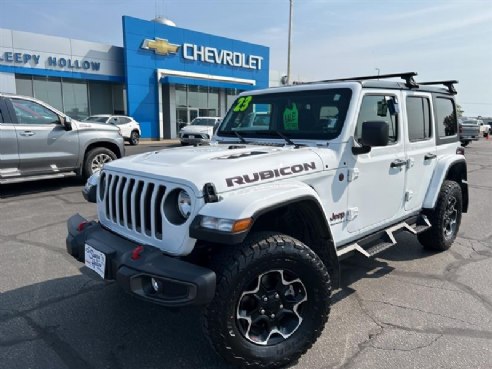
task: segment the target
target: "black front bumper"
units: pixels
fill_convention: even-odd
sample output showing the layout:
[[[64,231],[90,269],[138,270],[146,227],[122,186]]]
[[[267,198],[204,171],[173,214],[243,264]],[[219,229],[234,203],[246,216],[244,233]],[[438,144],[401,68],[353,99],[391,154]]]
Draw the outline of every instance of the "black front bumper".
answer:
[[[216,276],[212,270],[172,257],[164,255],[159,249],[149,246],[143,246],[143,250],[135,255],[135,249],[140,245],[119,236],[105,229],[97,222],[89,222],[79,231],[79,224],[88,221],[77,213],[67,221],[68,234],[66,240],[67,252],[81,262],[85,262],[85,249],[87,245],[104,254],[106,258],[104,280],[115,280],[124,290],[141,298],[159,304],[173,307],[191,305],[201,305],[209,303],[215,294]],[[158,286],[157,290],[152,286]]]

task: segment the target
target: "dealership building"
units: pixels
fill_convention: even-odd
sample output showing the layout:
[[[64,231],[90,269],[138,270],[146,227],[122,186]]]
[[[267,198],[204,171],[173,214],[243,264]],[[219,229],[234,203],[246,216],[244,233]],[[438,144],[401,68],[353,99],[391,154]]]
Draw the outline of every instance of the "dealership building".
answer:
[[[82,119],[93,114],[119,114],[132,116],[140,122],[143,139],[175,138],[179,122],[189,122],[197,116],[223,116],[239,92],[268,87],[269,83],[269,47],[176,27],[159,20],[149,21],[123,16],[123,47],[6,29],[0,29],[0,92],[15,93],[35,97],[46,102],[76,119]]]

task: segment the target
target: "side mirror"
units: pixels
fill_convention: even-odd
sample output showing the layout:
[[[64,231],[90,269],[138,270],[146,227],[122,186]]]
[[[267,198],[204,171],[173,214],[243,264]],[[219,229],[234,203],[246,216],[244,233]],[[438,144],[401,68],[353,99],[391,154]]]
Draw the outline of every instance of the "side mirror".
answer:
[[[359,141],[362,146],[358,147],[354,146],[351,151],[356,155],[370,152],[370,148],[374,147],[387,146],[389,139],[389,127],[387,123],[383,121],[366,121],[368,122],[363,122],[362,127],[361,137]]]
[[[66,131],[71,131],[72,129],[72,121],[70,117],[68,116],[62,117],[64,116],[60,117],[61,124],[63,125]]]

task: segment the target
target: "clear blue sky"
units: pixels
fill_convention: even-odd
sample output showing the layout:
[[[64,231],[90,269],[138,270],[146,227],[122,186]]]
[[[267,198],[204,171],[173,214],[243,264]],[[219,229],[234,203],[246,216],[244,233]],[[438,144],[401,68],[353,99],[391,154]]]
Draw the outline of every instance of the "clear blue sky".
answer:
[[[382,73],[417,71],[421,80],[459,79],[458,100],[467,115],[492,116],[492,0],[294,0],[294,16],[292,62],[292,75],[305,80],[315,80],[374,74],[378,67]],[[287,40],[289,0],[48,0],[0,0],[0,27],[119,45],[123,44],[121,17],[127,15],[149,20],[158,15],[164,15],[181,27],[270,46],[271,68],[280,72],[286,72]]]

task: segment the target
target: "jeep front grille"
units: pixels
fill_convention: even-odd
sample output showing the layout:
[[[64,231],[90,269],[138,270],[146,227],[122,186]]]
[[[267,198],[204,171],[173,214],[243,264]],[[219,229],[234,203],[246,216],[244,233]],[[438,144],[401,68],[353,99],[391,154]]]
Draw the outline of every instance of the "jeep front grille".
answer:
[[[163,236],[163,222],[162,213],[164,197],[167,188],[163,185],[149,180],[111,173],[103,172],[100,179],[98,192],[101,209],[106,221],[127,229],[147,237],[155,239],[162,240]]]

